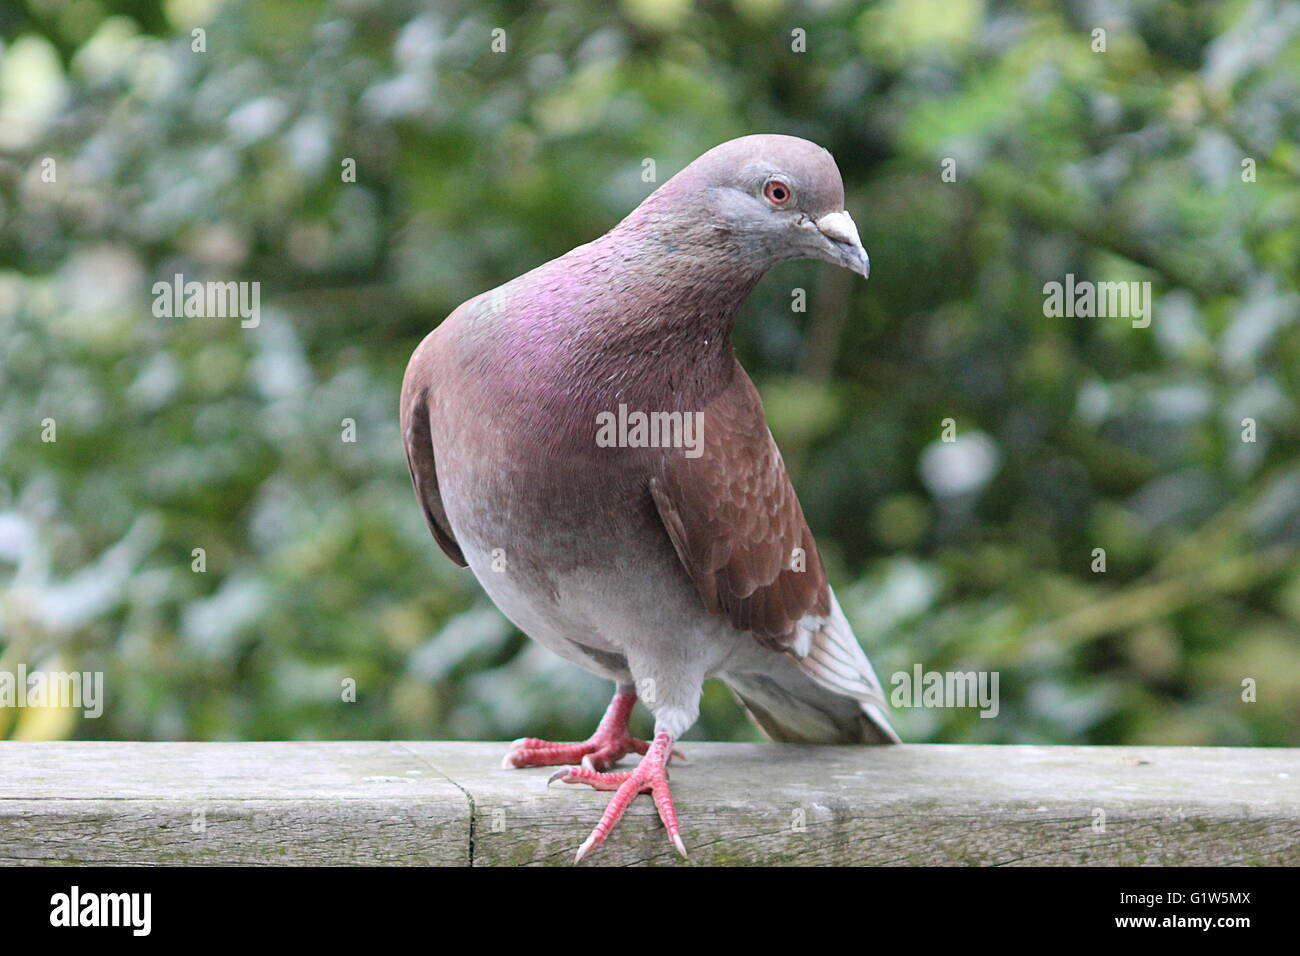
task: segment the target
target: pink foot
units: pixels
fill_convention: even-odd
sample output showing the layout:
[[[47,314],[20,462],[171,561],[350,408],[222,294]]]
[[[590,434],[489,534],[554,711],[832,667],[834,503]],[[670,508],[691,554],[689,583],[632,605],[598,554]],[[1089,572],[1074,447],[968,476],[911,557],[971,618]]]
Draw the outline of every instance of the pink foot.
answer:
[[[636,796],[641,793],[650,793],[669,837],[677,851],[685,858],[687,854],[681,837],[674,804],[668,783],[667,764],[673,753],[673,740],[666,732],[657,734],[641,762],[632,771],[617,773],[601,773],[582,765],[558,771],[549,779],[570,783],[583,783],[600,790],[616,790],[615,794],[591,834],[578,849],[574,862],[580,861],[586,854],[600,846]]]
[[[556,743],[534,738],[524,738],[514,741],[502,764],[506,768],[517,768],[576,764],[593,771],[606,770],[628,753],[646,754],[650,744],[629,735],[628,720],[637,698],[634,691],[618,691],[595,732],[586,742]]]

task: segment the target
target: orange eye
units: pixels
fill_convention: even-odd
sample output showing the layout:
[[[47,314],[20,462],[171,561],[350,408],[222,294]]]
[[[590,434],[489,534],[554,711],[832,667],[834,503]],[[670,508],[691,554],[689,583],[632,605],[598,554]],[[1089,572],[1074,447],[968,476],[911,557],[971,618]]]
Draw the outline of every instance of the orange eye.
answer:
[[[763,191],[765,198],[774,205],[782,206],[788,203],[792,196],[792,191],[786,183],[780,180],[773,179],[768,181],[764,186]]]

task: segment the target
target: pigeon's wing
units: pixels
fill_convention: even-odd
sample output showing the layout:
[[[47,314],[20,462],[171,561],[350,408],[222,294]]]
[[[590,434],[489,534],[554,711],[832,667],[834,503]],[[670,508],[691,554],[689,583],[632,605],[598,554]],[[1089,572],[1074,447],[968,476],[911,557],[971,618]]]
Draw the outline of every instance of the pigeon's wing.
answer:
[[[425,348],[423,344],[415,353],[408,368],[402,390],[400,416],[406,458],[414,489],[432,534],[446,555],[459,566],[464,567],[468,564],[449,524],[439,490],[429,418],[428,403],[429,396],[424,364]]]
[[[731,384],[703,410],[702,454],[691,459],[679,449],[667,453],[650,489],[659,515],[677,553],[708,611],[728,616],[735,628],[747,631],[768,648],[791,653],[803,671],[820,685],[874,707],[885,708],[879,682],[829,588],[819,553],[762,411],[761,401],[751,381],[737,363]]]
[[[663,468],[650,485],[653,499],[678,555],[710,613],[727,615],[738,629],[749,631],[763,644],[780,651],[795,643],[798,622],[809,615],[825,617],[830,611],[829,593],[820,557],[777,448],[765,421],[759,397],[748,377],[739,368],[731,383],[703,412],[701,453],[689,458],[684,449],[672,449],[663,454]]]

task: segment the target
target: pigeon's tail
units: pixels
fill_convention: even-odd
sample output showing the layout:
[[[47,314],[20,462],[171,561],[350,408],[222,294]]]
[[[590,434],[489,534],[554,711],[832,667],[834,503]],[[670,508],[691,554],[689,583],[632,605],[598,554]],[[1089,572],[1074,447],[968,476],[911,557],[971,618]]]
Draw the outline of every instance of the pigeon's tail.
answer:
[[[770,667],[761,673],[721,674],[758,726],[774,741],[792,743],[849,744],[895,744],[901,741],[887,719],[887,705],[879,681],[832,593],[830,614],[823,618],[809,619],[789,655],[773,656]]]

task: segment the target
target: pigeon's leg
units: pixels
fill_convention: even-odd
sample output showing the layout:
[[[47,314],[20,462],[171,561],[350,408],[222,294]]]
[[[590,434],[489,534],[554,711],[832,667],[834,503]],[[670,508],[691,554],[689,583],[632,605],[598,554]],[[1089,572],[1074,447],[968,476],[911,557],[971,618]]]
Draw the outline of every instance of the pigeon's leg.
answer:
[[[633,684],[620,684],[605,714],[593,735],[585,742],[555,743],[533,738],[524,738],[514,741],[502,764],[506,768],[515,768],[578,764],[592,771],[606,770],[628,753],[646,754],[650,745],[646,742],[632,737],[628,730],[629,717],[638,697]]]
[[[655,738],[639,764],[631,771],[616,773],[600,773],[585,767],[574,767],[556,772],[550,779],[570,783],[584,783],[601,790],[616,790],[615,794],[593,831],[577,851],[575,862],[600,845],[620,819],[635,797],[641,793],[650,793],[669,837],[674,846],[682,856],[686,854],[668,781],[667,764],[673,754],[673,737],[666,731],[657,729]]]

